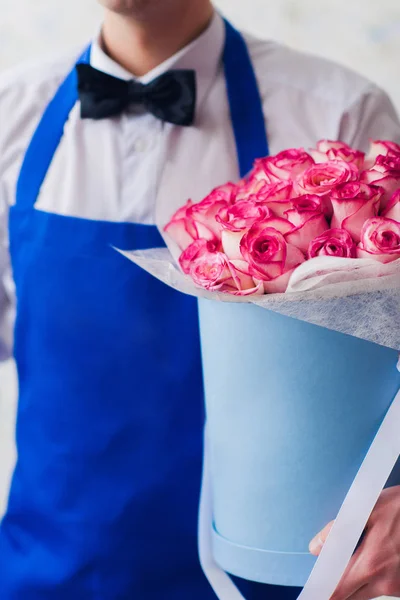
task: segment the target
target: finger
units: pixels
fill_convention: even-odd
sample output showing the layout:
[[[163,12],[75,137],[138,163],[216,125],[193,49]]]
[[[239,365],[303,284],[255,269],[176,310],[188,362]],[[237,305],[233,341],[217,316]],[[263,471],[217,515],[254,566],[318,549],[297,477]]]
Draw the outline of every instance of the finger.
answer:
[[[377,597],[376,596],[371,590],[370,586],[366,585],[359,589],[355,594],[354,594],[348,597],[346,600],[372,600]]]
[[[358,595],[366,586],[364,581],[360,582],[360,580],[352,575],[350,570],[350,572],[346,573],[339,585],[332,596],[331,596],[330,600],[353,600],[358,599]]]
[[[362,568],[360,568],[361,556],[361,552],[357,551],[353,556],[339,584],[330,600],[348,600],[365,588],[368,582],[367,577]]]
[[[316,556],[319,556],[325,542],[332,528],[334,521],[332,521],[320,532],[316,535],[310,543],[309,546],[310,553]]]

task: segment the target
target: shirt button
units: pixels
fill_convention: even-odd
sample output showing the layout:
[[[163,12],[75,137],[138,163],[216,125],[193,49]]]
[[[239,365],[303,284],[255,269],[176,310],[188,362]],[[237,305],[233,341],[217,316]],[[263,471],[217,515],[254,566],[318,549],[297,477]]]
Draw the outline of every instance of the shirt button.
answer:
[[[134,150],[139,153],[141,153],[145,152],[148,146],[148,145],[145,139],[141,138],[140,138],[136,140],[134,144]]]

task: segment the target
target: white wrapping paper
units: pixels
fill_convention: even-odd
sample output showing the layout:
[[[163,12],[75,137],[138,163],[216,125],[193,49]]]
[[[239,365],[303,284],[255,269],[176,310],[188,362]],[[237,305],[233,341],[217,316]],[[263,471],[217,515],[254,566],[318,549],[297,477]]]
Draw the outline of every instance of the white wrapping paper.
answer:
[[[250,302],[267,309],[320,326],[389,347],[400,351],[400,259],[387,264],[368,259],[351,259],[328,257],[314,258],[300,265],[293,273],[286,293],[241,297],[207,291],[196,287],[190,278],[179,270],[171,253],[166,247],[148,250],[128,252],[120,251],[127,258],[158,279],[176,290],[193,296],[228,302]]]

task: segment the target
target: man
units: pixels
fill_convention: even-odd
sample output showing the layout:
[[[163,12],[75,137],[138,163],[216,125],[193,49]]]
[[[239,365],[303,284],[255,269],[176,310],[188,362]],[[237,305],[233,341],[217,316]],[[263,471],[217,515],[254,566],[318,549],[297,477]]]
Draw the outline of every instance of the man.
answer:
[[[352,73],[330,63],[247,37],[245,42],[227,27],[208,0],[101,0],[106,10],[101,34],[83,55],[5,74],[0,82],[0,187],[4,205],[9,206],[10,251],[18,306],[13,350],[18,364],[20,391],[17,431],[18,459],[6,515],[0,531],[0,596],[2,600],[212,600],[215,596],[200,569],[197,554],[197,513],[202,457],[202,390],[195,303],[158,284],[116,253],[111,246],[129,249],[163,244],[155,225],[155,205],[168,214],[171,197],[199,199],[215,186],[238,177],[250,160],[267,151],[263,115],[272,154],[286,147],[311,146],[320,138],[340,139],[363,149],[370,137],[400,141],[400,126],[390,101],[379,89]],[[383,593],[400,594],[400,490],[396,487],[385,493],[335,600],[367,600]],[[237,582],[247,599],[295,599],[301,590]],[[11,353],[8,340],[15,296],[8,284],[1,287],[3,357]],[[240,123],[232,110],[240,95],[241,118],[252,119],[257,143],[244,152]],[[6,238],[3,233],[4,280],[8,276]],[[254,68],[263,107],[252,87]],[[253,66],[246,62],[247,44]],[[319,552],[319,541],[311,549]]]

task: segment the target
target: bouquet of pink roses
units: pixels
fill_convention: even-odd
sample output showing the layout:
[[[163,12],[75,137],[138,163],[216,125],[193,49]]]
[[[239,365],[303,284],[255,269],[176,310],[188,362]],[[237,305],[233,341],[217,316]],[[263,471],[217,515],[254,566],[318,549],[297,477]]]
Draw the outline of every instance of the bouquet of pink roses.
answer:
[[[350,559],[374,505],[392,469],[392,484],[400,484],[399,442],[400,412],[400,374],[396,368],[400,346],[400,146],[388,141],[373,142],[367,155],[339,142],[320,141],[314,151],[287,150],[273,157],[258,159],[250,175],[237,184],[229,183],[216,188],[203,200],[178,209],[165,227],[165,215],[158,217],[159,229],[165,232],[168,247],[124,253],[133,262],[174,289],[198,298],[207,420],[204,478],[200,517],[200,557],[205,572],[219,599],[243,600],[225,572],[250,580],[279,585],[305,586],[300,600],[329,600]],[[307,552],[310,539],[332,519],[337,519],[318,562]]]
[[[386,263],[400,258],[400,146],[390,142],[372,142],[368,156],[341,142],[320,141],[316,149],[309,153],[301,149],[286,150],[275,156],[257,160],[248,178],[236,184],[229,183],[214,190],[200,203],[194,204],[189,200],[186,205],[178,210],[165,228],[165,232],[174,239],[182,251],[179,262],[184,273],[190,276],[196,285],[205,289],[239,295],[261,294],[286,291],[291,276],[298,266],[306,261],[319,256],[355,258],[367,258]]]

